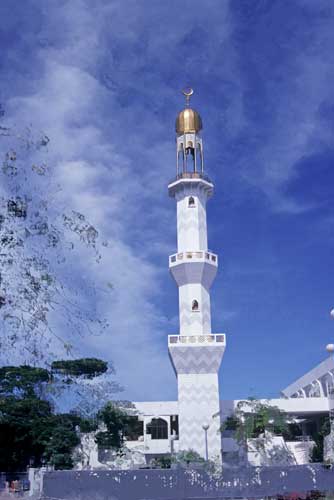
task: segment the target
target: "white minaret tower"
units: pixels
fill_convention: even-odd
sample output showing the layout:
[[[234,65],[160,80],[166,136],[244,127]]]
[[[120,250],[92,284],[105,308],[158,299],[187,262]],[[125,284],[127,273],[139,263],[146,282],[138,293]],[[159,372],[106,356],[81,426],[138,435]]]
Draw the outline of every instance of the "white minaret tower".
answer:
[[[206,203],[213,193],[213,184],[204,173],[203,146],[200,134],[202,123],[200,115],[189,107],[189,100],[194,90],[189,89],[183,92],[186,97],[186,108],[179,113],[176,122],[177,166],[176,179],[168,185],[169,195],[175,199],[177,204],[177,253],[169,257],[169,269],[179,289],[179,308],[180,330],[179,335],[170,335],[168,340],[169,352],[178,381],[179,439],[179,450],[193,449],[205,457],[221,457],[220,412],[218,373],[226,344],[225,334],[212,334],[211,327],[210,288],[217,272],[218,262],[217,255],[208,250],[206,214]]]

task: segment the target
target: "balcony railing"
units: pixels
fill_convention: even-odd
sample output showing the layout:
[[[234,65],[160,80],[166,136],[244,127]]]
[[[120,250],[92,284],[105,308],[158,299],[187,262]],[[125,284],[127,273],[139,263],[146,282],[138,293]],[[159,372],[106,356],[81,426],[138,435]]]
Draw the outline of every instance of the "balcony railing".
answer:
[[[169,258],[171,264],[176,264],[182,262],[180,261],[195,260],[200,260],[209,261],[217,265],[218,263],[218,256],[215,254],[211,252],[207,251],[189,251],[185,252],[181,252],[176,254],[171,255]]]
[[[184,173],[180,173],[174,178],[170,181],[170,184],[177,181],[177,180],[186,179],[202,179],[210,183],[212,182],[208,176],[199,172],[182,172]]]
[[[210,334],[208,335],[192,335],[188,336],[180,335],[168,335],[168,344],[171,345],[198,344],[214,344],[218,343],[221,344],[225,344],[225,334]]]

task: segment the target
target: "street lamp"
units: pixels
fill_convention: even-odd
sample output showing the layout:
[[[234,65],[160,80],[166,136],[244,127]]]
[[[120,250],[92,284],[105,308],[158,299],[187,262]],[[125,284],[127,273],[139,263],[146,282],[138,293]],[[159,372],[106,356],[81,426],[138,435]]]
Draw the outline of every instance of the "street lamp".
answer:
[[[203,429],[205,434],[205,460],[208,461],[208,445],[207,432],[209,428],[209,424],[205,423],[202,426]]]
[[[174,442],[177,438],[177,436],[173,431],[173,434],[171,434],[170,439],[171,458],[173,458],[174,452]]]
[[[332,343],[326,345],[326,350],[329,354],[331,356],[333,354],[334,350],[334,344],[330,344]]]

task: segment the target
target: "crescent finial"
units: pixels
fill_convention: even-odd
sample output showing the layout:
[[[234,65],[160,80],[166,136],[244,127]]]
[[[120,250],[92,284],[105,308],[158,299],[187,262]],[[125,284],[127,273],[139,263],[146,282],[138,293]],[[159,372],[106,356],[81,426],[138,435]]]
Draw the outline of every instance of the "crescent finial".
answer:
[[[182,92],[186,99],[186,105],[189,106],[190,98],[193,95],[194,91],[191,87],[187,87],[182,90]]]

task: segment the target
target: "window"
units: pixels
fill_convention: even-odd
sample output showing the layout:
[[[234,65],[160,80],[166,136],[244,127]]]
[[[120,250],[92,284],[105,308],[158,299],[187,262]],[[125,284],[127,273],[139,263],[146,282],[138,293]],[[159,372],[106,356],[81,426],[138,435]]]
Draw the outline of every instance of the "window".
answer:
[[[139,437],[143,436],[143,422],[138,420],[138,416],[128,416],[128,422],[125,427],[124,432],[124,436],[127,440],[128,441],[135,441],[139,440]]]
[[[188,200],[188,207],[190,208],[195,207],[195,201],[193,197],[191,195]]]
[[[146,430],[146,434],[151,434],[151,439],[168,439],[168,425],[166,421],[160,418],[153,418],[149,424],[147,424]]]
[[[193,300],[192,303],[192,311],[198,311],[199,309],[199,305],[197,300]]]

